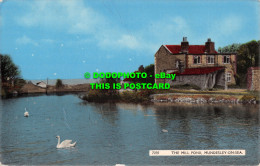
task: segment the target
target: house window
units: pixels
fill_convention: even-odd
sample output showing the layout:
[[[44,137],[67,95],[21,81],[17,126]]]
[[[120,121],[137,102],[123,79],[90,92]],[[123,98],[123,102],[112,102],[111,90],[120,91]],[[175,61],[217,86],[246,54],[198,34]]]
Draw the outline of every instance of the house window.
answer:
[[[231,73],[227,73],[226,76],[226,80],[227,82],[231,82]]]
[[[215,62],[215,57],[212,55],[208,56],[207,57],[207,63],[210,64],[214,64]]]
[[[194,64],[200,64],[201,62],[201,57],[199,56],[195,56],[193,57],[194,59]]]
[[[229,55],[225,55],[223,58],[223,63],[230,63],[230,56]]]

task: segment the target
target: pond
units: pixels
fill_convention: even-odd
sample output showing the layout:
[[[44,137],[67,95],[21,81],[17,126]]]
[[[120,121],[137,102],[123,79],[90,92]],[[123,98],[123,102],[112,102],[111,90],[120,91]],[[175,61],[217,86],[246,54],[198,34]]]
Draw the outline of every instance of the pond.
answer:
[[[25,97],[1,100],[0,121],[1,130],[0,135],[1,140],[0,147],[0,160],[3,164],[12,165],[102,165],[114,165],[119,163],[129,165],[153,165],[208,164],[212,165],[219,164],[232,164],[234,165],[241,164],[253,165],[258,164],[259,153],[258,139],[259,119],[259,105],[191,105],[169,104],[166,103],[146,105],[119,103],[90,103],[84,102],[75,95],[65,95],[61,96],[51,95],[41,95],[43,96]],[[242,149],[246,150],[246,156],[153,156],[149,156],[149,150],[192,150],[194,149],[198,150],[227,149]],[[68,149],[56,149],[57,142],[56,135],[61,136],[61,141],[65,139],[70,139],[77,142],[76,147]],[[29,118],[24,117],[25,107],[29,113]],[[169,132],[161,132],[166,130]]]

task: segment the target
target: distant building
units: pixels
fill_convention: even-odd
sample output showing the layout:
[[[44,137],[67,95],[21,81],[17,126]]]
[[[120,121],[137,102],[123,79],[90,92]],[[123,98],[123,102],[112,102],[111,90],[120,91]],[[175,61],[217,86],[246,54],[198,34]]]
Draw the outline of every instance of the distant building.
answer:
[[[42,81],[38,82],[37,81],[36,86],[43,88],[46,88],[47,86],[48,85],[44,82]]]
[[[260,67],[250,67],[249,69],[248,67],[247,76],[247,89],[251,91],[259,91],[260,89]]]
[[[205,44],[206,45],[190,45],[185,36],[180,45],[162,45],[159,49],[155,54],[155,74],[159,74],[162,72],[176,74],[176,76],[174,80],[169,79],[155,78],[155,83],[169,83],[172,85],[182,85],[186,84],[195,85],[203,89],[207,89],[215,87],[217,85],[224,87],[228,85],[235,84],[236,64],[236,55],[233,53],[218,53],[215,49],[214,43],[209,38]]]

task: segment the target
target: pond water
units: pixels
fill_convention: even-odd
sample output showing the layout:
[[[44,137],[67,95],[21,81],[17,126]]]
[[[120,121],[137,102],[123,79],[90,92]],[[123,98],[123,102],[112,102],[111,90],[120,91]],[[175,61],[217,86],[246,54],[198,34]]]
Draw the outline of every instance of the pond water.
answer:
[[[255,165],[259,163],[259,142],[258,138],[259,120],[259,105],[190,105],[164,104],[145,105],[117,103],[88,103],[84,102],[75,95],[53,96],[44,96],[24,97],[2,100],[0,114],[0,160],[3,164],[12,165],[58,165],[62,164],[71,165],[114,165],[118,163],[129,165],[173,165],[206,164],[213,165],[220,164],[235,165],[240,164]],[[153,157],[149,156],[149,150],[193,150],[191,149],[201,150],[224,149],[246,149],[246,156],[181,156]],[[77,142],[76,148],[67,149],[56,149],[57,142],[56,135],[61,136],[61,140],[70,139]],[[23,116],[25,106],[30,114],[28,118]],[[163,129],[168,130],[168,132],[162,132]]]

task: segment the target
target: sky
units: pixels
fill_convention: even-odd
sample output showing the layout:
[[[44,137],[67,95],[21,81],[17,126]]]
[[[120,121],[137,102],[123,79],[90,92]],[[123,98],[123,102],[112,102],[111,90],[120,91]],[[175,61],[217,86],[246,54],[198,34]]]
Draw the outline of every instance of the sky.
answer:
[[[260,2],[256,0],[222,0],[218,1],[210,0],[185,0],[183,1],[171,0],[71,0],[0,0],[0,53],[10,55],[21,71],[21,76],[25,79],[77,79],[84,78],[84,73],[103,72],[132,72],[138,69],[140,65],[146,66],[154,63],[154,55],[161,45],[169,44],[180,44],[184,36],[188,38],[189,44],[203,45],[209,37],[215,44],[215,48],[222,47],[234,43],[244,43],[253,40],[259,40],[259,13]]]

